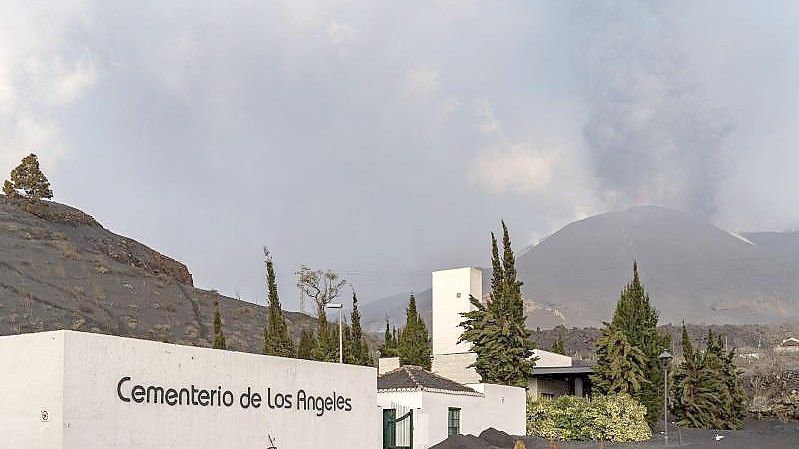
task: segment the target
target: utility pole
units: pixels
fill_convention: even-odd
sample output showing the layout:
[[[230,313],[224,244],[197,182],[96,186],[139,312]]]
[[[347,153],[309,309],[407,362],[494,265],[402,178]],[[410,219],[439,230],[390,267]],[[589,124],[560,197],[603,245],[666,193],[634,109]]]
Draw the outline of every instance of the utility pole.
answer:
[[[668,447],[668,377],[668,367],[673,358],[672,354],[667,351],[663,351],[660,355],[659,358],[664,371],[664,445]]]

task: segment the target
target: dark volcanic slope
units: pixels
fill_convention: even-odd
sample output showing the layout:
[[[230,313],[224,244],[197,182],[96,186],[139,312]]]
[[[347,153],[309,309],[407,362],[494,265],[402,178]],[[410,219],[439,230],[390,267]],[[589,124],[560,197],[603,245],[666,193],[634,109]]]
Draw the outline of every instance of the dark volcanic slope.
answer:
[[[752,243],[687,214],[659,207],[649,206],[633,208],[623,212],[602,214],[570,224],[519,257],[518,266],[526,297],[553,304],[565,315],[570,325],[595,325],[609,316],[621,288],[630,277],[632,260],[638,260],[643,281],[666,321],[705,323],[746,323],[778,321],[795,318],[799,296],[799,260],[796,253],[777,252],[772,248]]]
[[[59,329],[73,329],[192,345],[209,346],[213,336],[212,320],[214,300],[218,300],[223,314],[226,338],[231,349],[254,352],[261,352],[265,307],[193,288],[191,275],[186,266],[139,243],[106,230],[91,217],[73,208],[53,203],[33,214],[5,202],[0,195],[0,335]],[[296,334],[314,321],[309,316],[288,312],[291,329]]]
[[[526,302],[529,328],[551,328],[558,324],[570,326],[597,326],[609,318],[620,291],[630,279],[633,259],[638,261],[642,278],[656,306],[660,308],[665,322],[679,323],[683,319],[691,323],[738,324],[778,322],[799,319],[799,233],[749,233],[740,237],[711,225],[694,216],[662,207],[646,206],[619,212],[602,214],[569,224],[537,245],[518,255],[517,266]],[[363,307],[364,318],[377,328],[387,313],[397,324],[404,318],[402,311],[408,299],[404,294],[371,303]],[[431,291],[417,295],[419,310],[430,314]],[[484,275],[484,287],[488,286],[487,271]]]

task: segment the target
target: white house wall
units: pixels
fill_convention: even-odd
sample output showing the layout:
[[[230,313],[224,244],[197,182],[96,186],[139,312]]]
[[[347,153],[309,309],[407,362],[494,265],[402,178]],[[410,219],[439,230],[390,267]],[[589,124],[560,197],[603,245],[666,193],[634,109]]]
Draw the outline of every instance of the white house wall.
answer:
[[[483,431],[492,427],[512,435],[525,435],[525,423],[526,397],[525,389],[489,384],[475,384],[469,386],[484,395],[480,396],[421,391],[395,392],[379,392],[378,403],[381,408],[394,408],[397,404],[414,409],[414,436],[413,447],[417,449],[425,449],[442,441],[448,437],[448,411],[450,407],[461,409],[460,416],[460,433],[478,435]]]
[[[448,409],[452,407],[461,409],[460,418],[460,434],[478,434],[488,427],[483,427],[485,411],[483,404],[484,398],[477,396],[470,396],[425,392],[422,397],[423,411],[418,420],[419,426],[415,430],[414,441],[427,442],[420,447],[425,448],[437,444],[448,437]]]
[[[474,384],[468,386],[484,394],[483,409],[483,420],[481,432],[487,428],[493,427],[511,435],[526,435],[526,401],[527,397],[526,390],[523,388],[492,384]]]
[[[174,449],[265,448],[270,446],[267,435],[274,437],[277,448],[308,447],[374,449],[380,443],[380,420],[376,400],[376,369],[173,345],[100,335],[60,331],[25,336],[0,338],[0,354],[4,355],[0,375],[3,380],[15,377],[8,363],[11,358],[24,364],[25,382],[17,382],[19,398],[25,398],[24,404],[14,406],[25,414],[6,412],[20,417],[0,420],[0,430],[4,436],[37,432],[49,436],[18,447],[29,449]],[[178,390],[182,388],[205,390],[207,395],[197,392],[194,404],[136,403],[137,385]],[[54,443],[58,432],[45,433],[37,410],[44,405],[51,406],[58,425],[63,422],[63,444]],[[322,397],[323,412],[303,408],[300,396]],[[207,405],[212,391],[223,392],[216,397],[232,398],[231,404]],[[291,395],[291,406],[276,407],[277,394]],[[36,354],[36,362],[13,348],[23,348]],[[251,404],[256,392],[261,398],[257,408]],[[63,345],[52,344],[53,339],[63,338]],[[5,408],[9,402],[4,397],[0,402]],[[64,364],[60,367],[54,366],[61,357]],[[36,372],[51,372],[46,377]]]
[[[543,368],[546,367],[569,367],[573,366],[573,361],[572,357],[567,356],[548,351],[537,349],[533,349],[533,356],[538,358],[535,363],[535,366]]]
[[[62,449],[63,391],[63,351],[64,343],[63,334],[57,333],[31,334],[0,338],[0,384],[2,388],[0,399],[0,448]]]

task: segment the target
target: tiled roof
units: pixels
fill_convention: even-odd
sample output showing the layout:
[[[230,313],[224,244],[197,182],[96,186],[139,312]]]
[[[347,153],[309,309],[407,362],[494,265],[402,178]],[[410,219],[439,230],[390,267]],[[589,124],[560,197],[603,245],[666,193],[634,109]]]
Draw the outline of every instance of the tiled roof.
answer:
[[[403,366],[399,368],[379,376],[377,383],[378,391],[418,391],[437,392],[455,394],[481,396],[480,393],[466,386],[451,380],[429,372],[418,366]]]

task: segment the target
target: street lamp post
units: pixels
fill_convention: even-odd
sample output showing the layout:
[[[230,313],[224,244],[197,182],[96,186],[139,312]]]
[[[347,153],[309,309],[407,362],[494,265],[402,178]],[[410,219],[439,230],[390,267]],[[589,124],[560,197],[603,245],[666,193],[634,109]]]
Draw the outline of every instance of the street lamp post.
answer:
[[[668,401],[667,403],[668,395],[668,367],[670,363],[673,358],[672,354],[667,351],[663,351],[659,356],[660,361],[664,371],[664,445],[668,446]]]
[[[338,309],[339,317],[338,316],[339,332],[339,363],[343,364],[343,338],[342,317],[342,313],[343,307],[341,303],[330,303],[325,306],[331,309]]]

